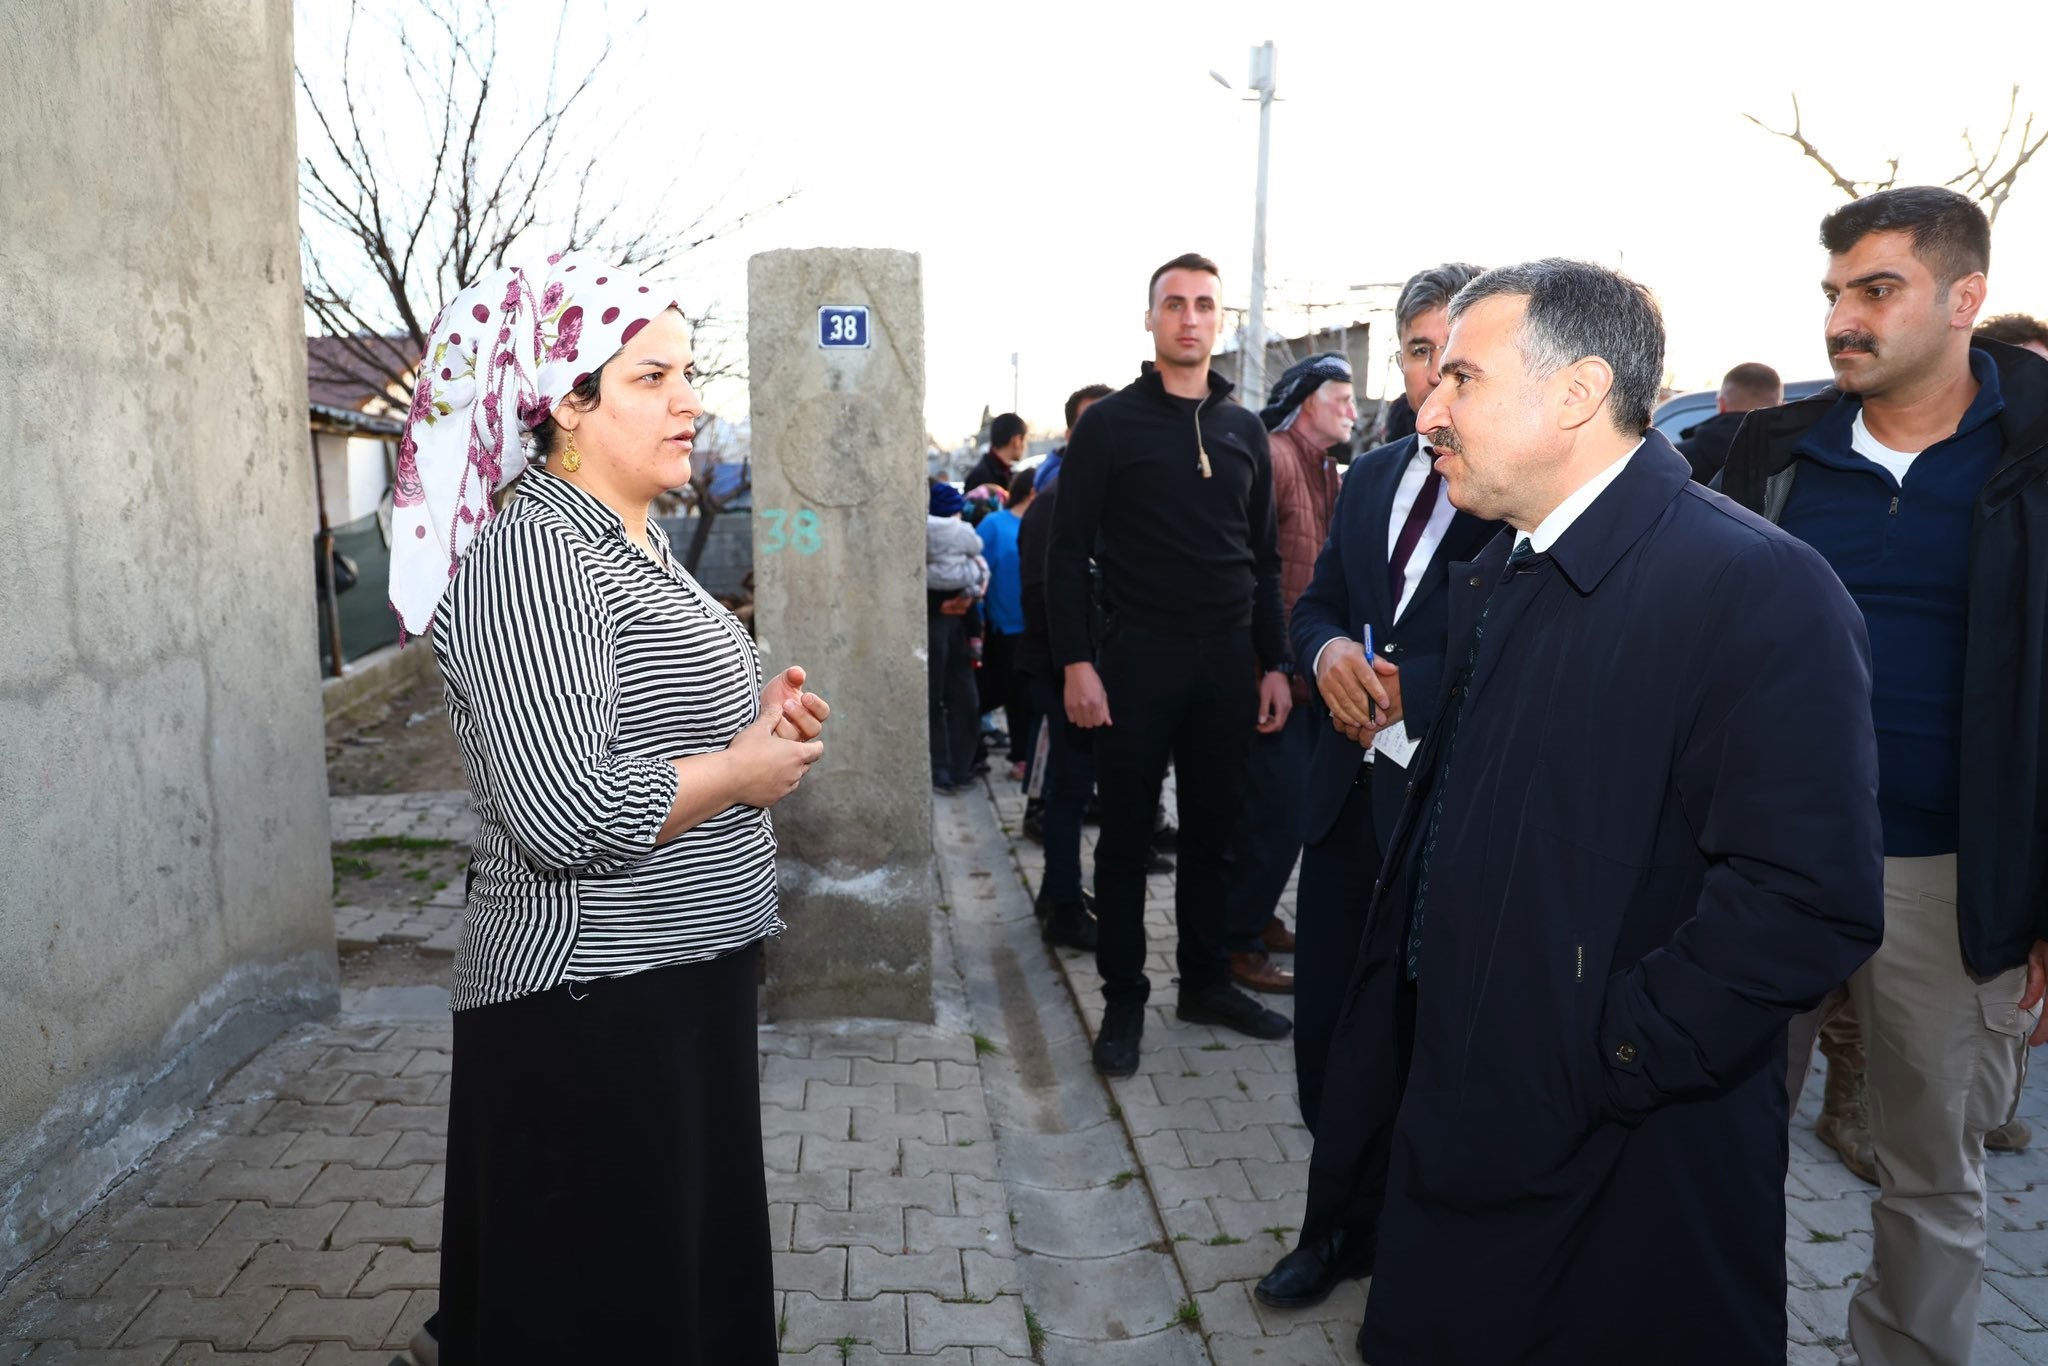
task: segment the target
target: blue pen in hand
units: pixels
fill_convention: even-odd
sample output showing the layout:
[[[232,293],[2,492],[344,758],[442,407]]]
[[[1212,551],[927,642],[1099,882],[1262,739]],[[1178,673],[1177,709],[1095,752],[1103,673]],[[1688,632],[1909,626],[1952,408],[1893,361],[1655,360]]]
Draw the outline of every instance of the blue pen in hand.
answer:
[[[1373,631],[1369,622],[1364,627],[1364,657],[1368,670],[1371,671],[1375,661],[1373,638]],[[1369,723],[1375,720],[1375,703],[1368,692],[1367,710]]]

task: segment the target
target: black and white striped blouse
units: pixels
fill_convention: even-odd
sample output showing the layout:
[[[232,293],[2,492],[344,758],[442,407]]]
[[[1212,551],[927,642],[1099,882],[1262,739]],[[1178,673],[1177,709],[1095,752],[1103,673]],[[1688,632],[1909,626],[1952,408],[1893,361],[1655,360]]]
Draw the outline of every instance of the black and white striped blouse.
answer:
[[[523,478],[517,498],[476,537],[434,617],[433,642],[481,824],[451,999],[456,1011],[503,1001],[562,984],[713,958],[779,932],[772,825],[766,810],[736,804],[658,848],[656,844],[679,783],[670,759],[719,750],[758,715],[759,658],[744,628],[672,559],[661,530],[650,522],[653,561],[627,540],[621,520],[594,497],[535,466]]]

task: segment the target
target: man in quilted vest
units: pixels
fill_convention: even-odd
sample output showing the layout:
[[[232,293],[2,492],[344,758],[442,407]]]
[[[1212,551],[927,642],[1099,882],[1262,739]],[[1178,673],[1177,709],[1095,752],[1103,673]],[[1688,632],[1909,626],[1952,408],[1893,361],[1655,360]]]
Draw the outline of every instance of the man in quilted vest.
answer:
[[[1303,679],[1290,677],[1295,709],[1279,732],[1254,737],[1245,775],[1244,796],[1226,865],[1225,922],[1233,980],[1254,992],[1292,993],[1294,974],[1274,964],[1270,954],[1294,950],[1294,935],[1274,913],[1304,842],[1298,803],[1318,726]],[[1261,418],[1269,433],[1284,611],[1289,612],[1310,581],[1317,556],[1328,532],[1339,483],[1330,449],[1349,442],[1356,419],[1351,368],[1342,354],[1313,355],[1289,369],[1274,387]]]

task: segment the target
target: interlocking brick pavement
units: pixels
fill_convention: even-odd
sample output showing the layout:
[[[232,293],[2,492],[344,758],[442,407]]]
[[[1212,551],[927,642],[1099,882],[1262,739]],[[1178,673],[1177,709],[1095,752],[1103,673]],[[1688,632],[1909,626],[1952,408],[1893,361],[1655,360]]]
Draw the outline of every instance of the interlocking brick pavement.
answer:
[[[48,1254],[0,1291],[0,1362],[286,1363],[296,1366],[387,1366],[437,1304],[447,1093],[451,1030],[444,1017],[426,1022],[345,1021],[301,1028],[274,1044],[223,1084],[197,1117]],[[764,1144],[775,1242],[776,1312],[786,1361],[865,1360],[992,1366],[1029,1360],[1029,1337],[1013,1276],[1008,1199],[995,1173],[973,1038],[925,1026],[857,1022],[761,1029],[764,1128],[789,1135]],[[375,1088],[410,1081],[430,1087],[427,1095],[333,1100],[359,1083]],[[984,1137],[946,1137],[949,1119],[975,1120]]]
[[[1274,1311],[1257,1304],[1250,1288],[1293,1243],[1305,1205],[1309,1139],[1296,1106],[1291,1043],[1267,1045],[1221,1030],[1186,1025],[1173,1018],[1173,876],[1150,877],[1147,891],[1148,973],[1154,984],[1139,1072],[1110,1084],[1188,1285],[1214,1362],[1302,1363],[1353,1362],[1366,1285],[1351,1284],[1310,1310]],[[1852,1358],[1846,1340],[1847,1299],[1869,1264],[1872,1195],[1811,1133],[1825,1080],[1819,1058],[1794,1126],[1787,1180],[1788,1358],[1792,1366],[1827,1366]],[[1990,1247],[1973,1360],[1979,1366],[2048,1363],[2048,1152],[2037,1146],[2022,1155],[1989,1155]],[[1025,884],[1035,891],[1043,872],[1042,849],[1021,836],[1024,796],[1016,784],[997,779],[991,795]],[[1101,1021],[1100,981],[1091,956],[1063,950],[1057,955],[1092,1036]],[[2023,1088],[2019,1112],[2048,1140],[2048,1082],[2035,1070]],[[1091,882],[1096,828],[1084,827],[1083,880]],[[1291,879],[1278,913],[1293,924],[1295,887]],[[1262,1003],[1291,1016],[1291,997],[1261,996]],[[1474,1284],[1471,1302],[1484,1306],[1485,1288]]]
[[[467,790],[450,790],[330,798],[330,835],[336,846],[379,837],[451,841],[465,849],[476,839],[477,819]],[[338,948],[344,953],[383,944],[412,944],[424,953],[452,956],[458,948],[463,895],[461,878],[454,877],[418,905],[356,905],[344,899],[335,909]],[[355,889],[345,884],[336,889],[341,897],[356,895]]]

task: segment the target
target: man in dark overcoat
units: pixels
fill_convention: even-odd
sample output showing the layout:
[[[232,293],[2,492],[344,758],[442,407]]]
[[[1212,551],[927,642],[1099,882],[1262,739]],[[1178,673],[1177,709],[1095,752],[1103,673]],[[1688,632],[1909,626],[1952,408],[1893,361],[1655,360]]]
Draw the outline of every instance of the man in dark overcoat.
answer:
[[[1358,1348],[1371,1365],[1734,1366],[1784,1361],[1785,1026],[1869,956],[1882,937],[1882,861],[1867,641],[1861,615],[1818,554],[1691,480],[1689,466],[1648,423],[1663,369],[1663,323],[1646,290],[1600,266],[1549,260],[1487,272],[1457,295],[1441,383],[1418,412],[1456,507],[1509,528],[1453,577],[1447,695],[1409,771],[1414,788],[1393,833],[1334,1044],[1312,1163],[1304,1242],[1337,1225],[1370,1230],[1378,1247]]]

